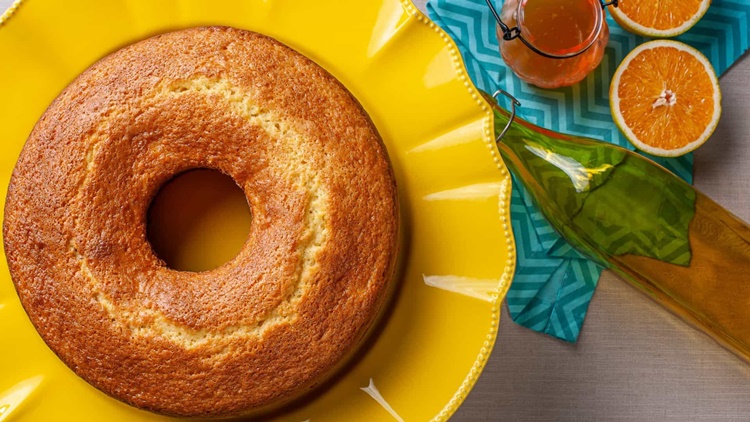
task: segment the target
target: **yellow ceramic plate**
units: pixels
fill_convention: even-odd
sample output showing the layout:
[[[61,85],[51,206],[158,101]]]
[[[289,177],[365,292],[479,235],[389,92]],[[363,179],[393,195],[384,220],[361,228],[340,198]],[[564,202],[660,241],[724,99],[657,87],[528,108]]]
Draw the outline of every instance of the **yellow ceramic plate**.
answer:
[[[468,79],[454,44],[406,0],[357,1],[335,0],[110,1],[90,0],[64,1],[26,0],[4,15],[0,33],[0,204],[2,208],[11,171],[28,133],[47,106],[72,79],[98,59],[123,46],[157,33],[199,25],[228,25],[269,34],[313,59],[342,81],[368,111],[384,139],[395,168],[401,197],[407,247],[402,283],[391,314],[380,333],[356,364],[315,398],[279,416],[283,420],[387,421],[401,418],[406,421],[444,420],[454,412],[476,381],[494,344],[498,322],[498,305],[507,290],[514,265],[513,242],[509,229],[509,178],[494,149],[491,134],[491,114]],[[131,408],[103,394],[75,376],[42,342],[21,309],[4,260],[0,262],[0,420],[47,421],[120,421],[168,419]]]

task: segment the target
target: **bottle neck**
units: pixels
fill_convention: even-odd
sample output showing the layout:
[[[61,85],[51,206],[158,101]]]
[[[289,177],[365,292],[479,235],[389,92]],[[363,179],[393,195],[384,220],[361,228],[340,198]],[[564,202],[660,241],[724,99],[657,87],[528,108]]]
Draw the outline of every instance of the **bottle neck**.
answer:
[[[579,211],[585,198],[583,193],[590,185],[589,175],[585,168],[573,158],[562,155],[558,152],[560,140],[553,137],[555,133],[536,127],[516,117],[511,123],[502,139],[497,142],[497,148],[505,164],[513,175],[516,182],[514,188],[522,189],[521,197],[530,197],[552,226],[578,250],[603,266],[607,266],[606,257],[580,233],[575,230],[572,220]],[[510,114],[502,108],[495,107],[494,112],[495,134],[501,133],[510,120]]]
[[[694,214],[696,192],[692,187],[659,165],[639,155],[608,143],[556,133],[515,118],[497,147],[505,163],[514,175],[518,185],[522,185],[553,227],[577,249],[601,263],[611,262],[610,257],[629,254],[651,257],[678,265],[688,265],[691,255],[688,240],[688,226]],[[509,113],[494,105],[495,128],[497,133],[502,132],[509,120]]]

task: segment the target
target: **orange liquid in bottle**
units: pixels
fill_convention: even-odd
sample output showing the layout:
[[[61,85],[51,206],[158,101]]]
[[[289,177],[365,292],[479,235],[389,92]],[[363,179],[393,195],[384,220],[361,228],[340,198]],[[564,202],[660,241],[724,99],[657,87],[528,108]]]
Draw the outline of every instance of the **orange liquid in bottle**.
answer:
[[[575,84],[600,64],[609,36],[609,32],[599,0],[519,0],[505,0],[501,14],[504,22],[511,28],[517,26],[526,40],[539,50],[550,55],[560,56],[585,51],[577,56],[563,59],[546,57],[533,51],[519,39],[503,40],[501,28],[497,29],[501,54],[506,63],[522,80],[544,88],[553,88]]]

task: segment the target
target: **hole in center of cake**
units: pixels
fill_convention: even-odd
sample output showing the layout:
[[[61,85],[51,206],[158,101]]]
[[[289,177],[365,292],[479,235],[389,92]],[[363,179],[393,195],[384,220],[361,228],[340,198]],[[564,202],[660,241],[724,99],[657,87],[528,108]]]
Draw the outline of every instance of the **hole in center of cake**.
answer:
[[[147,237],[154,251],[170,268],[181,271],[201,272],[214,269],[228,262],[238,254],[247,239],[251,222],[251,213],[244,193],[232,178],[220,172],[209,169],[196,169],[179,174],[162,186],[150,205],[148,216]]]

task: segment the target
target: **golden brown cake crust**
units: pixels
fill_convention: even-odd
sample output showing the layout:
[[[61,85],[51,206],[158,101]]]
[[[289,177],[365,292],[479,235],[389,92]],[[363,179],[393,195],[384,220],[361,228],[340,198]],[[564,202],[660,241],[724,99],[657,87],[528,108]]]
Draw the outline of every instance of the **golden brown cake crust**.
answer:
[[[365,112],[342,85],[316,64],[273,39],[251,32],[221,26],[178,31],[150,38],[109,55],[80,75],[50,106],[31,133],[13,173],[6,204],[3,228],[6,254],[19,297],[35,327],[52,350],[79,375],[104,392],[140,408],[173,415],[227,416],[257,409],[294,397],[324,379],[361,341],[383,303],[394,269],[398,232],[398,209],[394,179],[384,146]],[[200,273],[172,271],[155,255],[146,238],[146,211],[159,188],[176,174],[194,168],[212,168],[231,176],[246,193],[253,220],[248,240],[237,257],[217,269]]]

